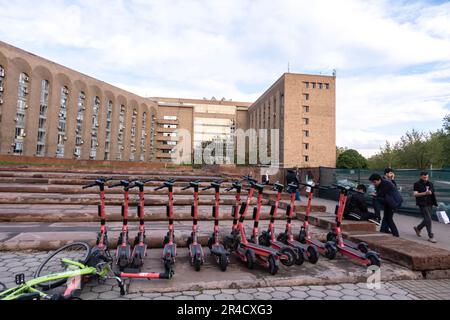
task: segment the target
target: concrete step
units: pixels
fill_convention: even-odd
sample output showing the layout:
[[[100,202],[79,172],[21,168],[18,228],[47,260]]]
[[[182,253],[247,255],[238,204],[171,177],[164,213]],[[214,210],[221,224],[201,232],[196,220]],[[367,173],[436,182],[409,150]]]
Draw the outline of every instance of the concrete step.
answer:
[[[65,244],[75,241],[83,241],[95,246],[95,240],[100,227],[99,223],[89,222],[76,223],[53,223],[49,224],[45,223],[0,223],[0,251],[31,250],[37,250],[41,251],[54,250]],[[166,235],[168,226],[167,222],[160,221],[158,222],[151,222],[146,224],[146,234],[148,243],[151,248],[162,248],[164,236]],[[176,240],[178,246],[185,247],[187,238],[190,236],[192,229],[192,222],[186,221],[175,221],[174,224]],[[198,225],[198,234],[200,243],[205,246],[213,231],[214,223],[211,221],[200,221]],[[108,234],[111,248],[116,247],[122,224],[118,222],[107,222]],[[220,226],[220,233],[222,238],[231,232],[232,221],[221,221]],[[129,223],[129,230],[130,239],[134,239],[137,233],[139,227],[138,223]],[[250,237],[253,225],[252,221],[246,221],[244,223],[247,236]],[[284,231],[285,227],[285,222],[279,220],[276,224],[276,233]],[[325,235],[323,230],[312,228],[312,232],[317,237],[322,239]],[[296,231],[300,229],[300,221],[293,221],[293,229]],[[260,230],[267,229],[268,222],[261,223]]]
[[[350,240],[366,242],[370,248],[380,253],[383,258],[389,260],[413,270],[419,271],[440,270],[450,269],[450,251],[444,249],[432,247],[425,244],[420,244],[410,240],[395,237],[386,234],[356,233],[354,232],[347,235]]]
[[[96,206],[74,205],[0,205],[0,222],[81,222],[85,221],[87,222],[98,221],[97,210]],[[145,208],[145,221],[163,221],[167,220],[166,211],[164,207],[150,206]],[[174,213],[174,220],[192,220],[190,206],[176,206]],[[121,221],[121,206],[106,206],[107,221]],[[211,206],[199,206],[199,220],[213,220]],[[229,205],[220,206],[219,215],[220,220],[232,220],[231,212],[233,207]],[[270,206],[263,206],[261,213],[261,220],[268,220],[270,217]],[[129,221],[138,221],[136,207],[132,206],[129,210]],[[286,215],[280,215],[277,219],[282,220],[286,220]],[[249,210],[248,218],[252,219],[252,214]]]

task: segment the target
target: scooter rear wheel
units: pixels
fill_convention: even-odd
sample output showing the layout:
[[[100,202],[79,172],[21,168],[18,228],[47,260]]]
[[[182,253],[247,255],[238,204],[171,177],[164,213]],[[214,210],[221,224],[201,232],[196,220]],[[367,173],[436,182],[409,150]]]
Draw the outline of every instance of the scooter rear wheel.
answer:
[[[316,264],[318,262],[319,256],[319,255],[316,248],[312,246],[308,246],[306,251],[309,263]]]
[[[225,272],[227,268],[228,264],[228,259],[227,255],[223,254],[219,256],[219,264],[221,271]]]
[[[376,266],[380,267],[381,263],[380,259],[377,254],[376,254],[373,252],[368,252],[366,255],[366,259],[370,260],[367,266]]]
[[[269,267],[269,272],[271,275],[275,275],[278,271],[279,267],[275,258],[273,255],[270,255],[268,259]]]
[[[253,269],[254,267],[255,261],[256,259],[253,252],[251,250],[247,250],[246,255],[245,253],[246,258],[247,268],[249,269]]]
[[[286,247],[281,249],[281,252],[284,257],[283,259],[280,258],[281,263],[285,266],[287,266],[289,267],[293,265],[297,262],[296,254],[295,254],[294,250],[288,247]]]

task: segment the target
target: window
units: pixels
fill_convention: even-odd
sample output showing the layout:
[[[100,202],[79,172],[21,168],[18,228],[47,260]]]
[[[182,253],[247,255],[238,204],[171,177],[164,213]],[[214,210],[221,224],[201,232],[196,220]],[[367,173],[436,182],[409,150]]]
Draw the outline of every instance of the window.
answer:
[[[0,64],[0,105],[2,105],[4,101],[3,96],[4,89],[5,75],[5,69]],[[0,109],[0,113],[1,115],[1,111]]]
[[[327,91],[330,87],[331,86],[327,83],[326,85],[325,83],[325,89],[327,89]]]
[[[305,113],[309,113],[310,107],[308,106],[303,106],[303,110]]]
[[[67,140],[66,135],[67,108],[68,102],[69,92],[68,88],[65,86],[61,88],[60,97],[60,108],[58,116],[59,117],[58,124],[58,142],[56,156],[58,158],[63,158],[65,150],[65,141]]]
[[[304,98],[307,102],[308,101],[310,97],[309,94],[304,94]]]
[[[86,97],[85,92],[81,91],[78,96],[77,112],[76,133],[76,143],[74,153],[75,158],[80,158],[81,156],[81,146],[85,143],[82,139],[83,127],[85,108],[86,110]]]
[[[177,143],[176,141],[163,141],[163,145],[170,145],[174,146],[178,144]]]
[[[309,162],[309,158],[310,160],[309,156],[304,156],[304,160],[305,162]]]
[[[23,155],[23,143],[25,136],[25,117],[26,113],[29,90],[29,76],[25,73],[21,73],[19,77],[18,97],[17,101],[16,116],[15,121],[16,121],[14,142],[13,145],[13,155]]]
[[[163,136],[166,137],[175,137],[178,135],[175,133],[163,133]]]
[[[309,150],[309,143],[304,143],[303,146],[304,146],[304,150]]]
[[[164,120],[175,121],[178,119],[177,116],[164,116],[163,120],[164,118]]]
[[[39,118],[38,123],[38,134],[36,154],[38,156],[45,156],[45,148],[46,130],[47,112],[48,108],[49,90],[49,82],[46,80],[42,80],[41,83],[40,106]]]
[[[312,88],[315,89],[316,89],[316,84],[314,81],[312,84]]]
[[[117,138],[118,140],[118,146],[116,160],[122,160],[123,156],[124,144],[124,139],[125,119],[125,106],[121,104],[120,108],[119,119],[119,125]]]
[[[281,108],[284,108],[285,98],[284,99],[284,94],[281,94],[280,100],[280,104]]]
[[[141,138],[141,152],[140,161],[145,161],[145,154],[146,150],[145,148],[146,144],[147,128],[147,114],[145,111],[142,116],[143,117],[142,121]]]
[[[319,83],[319,89],[323,89],[323,84],[321,83]]]
[[[110,150],[111,132],[112,114],[113,104],[113,103],[110,99],[107,104],[107,108],[106,127],[105,146],[105,149],[104,160],[109,160],[110,158]]]
[[[309,137],[310,135],[310,134],[309,130],[304,130],[303,133],[304,133],[304,137]]]
[[[310,83],[308,82],[304,82],[306,90],[307,89],[309,89],[310,85]]]
[[[304,125],[309,125],[309,118],[303,118]]]
[[[131,123],[131,128],[130,147],[131,150],[130,155],[130,161],[134,161],[135,160],[136,150],[136,135],[137,115],[137,110],[133,110],[132,118]]]
[[[99,111],[101,106],[101,102],[99,97],[97,96],[94,98],[93,105],[92,121],[91,126],[91,142],[90,159],[94,161],[97,157],[97,149],[99,145],[98,142],[98,138],[99,116]]]
[[[176,125],[165,124],[164,123],[163,128],[170,129],[177,129],[178,126]]]

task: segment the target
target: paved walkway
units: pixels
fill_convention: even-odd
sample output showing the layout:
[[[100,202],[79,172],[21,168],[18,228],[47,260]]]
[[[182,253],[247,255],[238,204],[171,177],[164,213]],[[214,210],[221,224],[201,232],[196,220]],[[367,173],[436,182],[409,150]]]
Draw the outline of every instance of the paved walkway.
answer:
[[[366,283],[354,284],[345,284],[321,286],[296,286],[270,287],[250,289],[231,289],[175,292],[163,293],[141,293],[131,294],[121,297],[114,281],[109,280],[101,284],[95,282],[87,284],[82,293],[81,298],[88,300],[127,300],[131,299],[142,300],[221,300],[285,300],[289,299],[306,300],[417,300],[421,299],[440,300],[450,300],[450,279],[444,280],[426,280],[383,282],[380,289],[368,289]],[[0,254],[0,281],[8,287],[14,286],[13,274],[24,273],[28,278],[32,277],[34,271],[40,263],[44,260],[48,253],[44,252],[32,253],[28,252],[8,252]]]

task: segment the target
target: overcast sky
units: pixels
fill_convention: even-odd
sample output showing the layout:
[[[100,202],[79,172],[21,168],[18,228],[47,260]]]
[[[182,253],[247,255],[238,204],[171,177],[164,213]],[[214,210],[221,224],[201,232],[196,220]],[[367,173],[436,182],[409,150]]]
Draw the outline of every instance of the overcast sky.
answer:
[[[198,1],[90,0],[81,1],[45,0],[34,1],[14,0],[0,0],[0,40],[4,41],[74,69],[141,95],[196,98],[211,97],[248,101],[253,101],[282,74],[290,63],[291,72],[331,74],[333,69],[337,69],[337,145],[357,149],[367,156],[375,153],[386,140],[395,141],[407,130],[414,128],[426,131],[440,129],[444,115],[450,110],[450,1],[367,1],[345,0],[336,1],[308,0],[277,1],[213,0]]]

